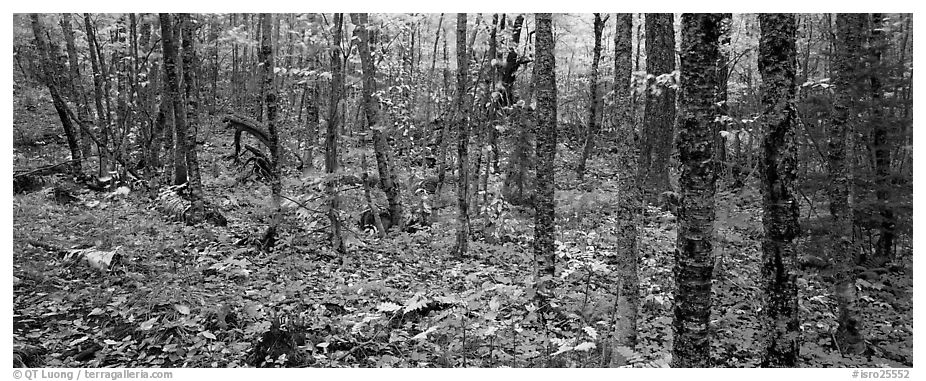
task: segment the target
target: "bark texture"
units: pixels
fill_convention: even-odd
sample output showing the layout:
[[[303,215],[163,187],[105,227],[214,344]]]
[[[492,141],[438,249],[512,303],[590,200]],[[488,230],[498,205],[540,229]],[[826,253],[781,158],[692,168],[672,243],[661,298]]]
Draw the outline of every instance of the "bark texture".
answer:
[[[544,295],[549,292],[548,285],[554,276],[555,268],[555,253],[554,236],[555,232],[554,209],[554,162],[556,150],[557,93],[555,71],[554,42],[552,26],[552,14],[539,12],[536,16],[536,59],[533,76],[536,98],[537,143],[536,150],[538,157],[535,208],[535,227],[533,247],[537,273],[538,295]]]
[[[642,150],[639,164],[646,170],[646,182],[644,183],[647,199],[651,200],[661,192],[670,190],[668,167],[673,144],[674,126],[676,115],[676,91],[672,86],[671,75],[675,70],[675,53],[674,18],[673,14],[649,14],[645,15],[645,43],[647,82],[645,96]]]
[[[673,329],[674,333],[673,367],[710,367],[709,319],[711,308],[711,284],[713,265],[712,248],[716,173],[713,162],[715,119],[718,114],[716,103],[717,76],[714,68],[719,57],[720,14],[684,14],[682,18],[681,73],[681,111],[678,138],[678,147],[682,169],[679,183],[681,190],[678,225],[678,239],[674,273],[676,286]]]
[[[262,13],[260,17],[261,32],[260,55],[264,96],[264,101],[266,109],[266,121],[268,129],[268,137],[271,156],[271,182],[273,217],[264,238],[263,245],[268,248],[273,246],[277,230],[282,218],[281,202],[282,184],[280,139],[277,124],[277,111],[278,105],[276,85],[274,81],[274,71],[275,61],[271,29],[273,23],[272,14]]]
[[[339,166],[337,153],[340,120],[339,105],[341,101],[344,80],[341,44],[343,24],[343,14],[337,12],[333,18],[333,28],[330,57],[330,63],[332,76],[329,103],[328,122],[325,143],[325,169],[327,174],[332,175],[337,172]],[[331,225],[330,240],[333,250],[341,254],[346,252],[341,232],[341,222],[339,218],[340,197],[338,193],[338,185],[335,179],[327,182],[326,190],[329,201],[328,216]]]
[[[205,217],[204,196],[196,145],[199,119],[198,115],[199,111],[197,74],[197,58],[194,43],[194,32],[195,26],[189,13],[179,14],[183,52],[182,56],[183,71],[184,96],[186,103],[187,134],[183,136],[187,144],[186,158],[192,206],[190,222],[194,224],[201,222]]]
[[[797,147],[795,137],[797,114],[795,106],[797,65],[796,46],[797,21],[794,14],[759,14],[760,30],[758,67],[762,80],[761,95],[765,136],[763,140],[764,158],[762,163],[763,223],[765,234],[762,244],[763,261],[762,274],[764,297],[763,317],[764,351],[762,367],[796,367],[798,362],[801,336],[799,320],[797,280],[799,271],[795,240],[801,231],[798,223],[799,211],[795,189],[797,173]]]
[[[637,165],[637,159],[639,148],[631,114],[631,90],[630,83],[632,68],[632,13],[615,14],[615,80],[615,107],[612,117],[616,129],[624,138],[618,139],[621,158],[619,163],[615,163],[619,169],[619,203],[617,255],[612,265],[618,270],[617,325],[615,332],[615,343],[633,349],[637,342],[636,321],[640,302],[638,269],[639,263],[638,228],[642,215],[642,172]]]
[[[841,350],[845,353],[863,353],[865,346],[855,284],[853,266],[857,258],[852,235],[852,210],[849,202],[851,187],[850,152],[853,145],[850,140],[858,122],[859,102],[861,94],[859,87],[867,79],[862,75],[863,59],[863,47],[868,14],[837,14],[836,22],[835,58],[833,64],[835,93],[832,118],[828,126],[828,160],[830,175],[829,197],[832,221],[830,257],[835,265],[834,272],[836,287],[835,293],[838,310],[836,339]]]
[[[180,75],[178,50],[170,14],[162,13],[159,16],[162,34],[161,40],[164,54],[166,94],[162,95],[164,99],[169,100],[173,107],[175,139],[174,144],[174,184],[179,185],[187,182],[187,150],[186,139],[187,133],[186,116],[183,105],[183,101],[180,89]]]
[[[458,13],[457,18],[457,97],[456,122],[458,129],[458,135],[457,146],[459,179],[457,185],[458,217],[458,224],[455,251],[458,256],[463,256],[467,254],[470,229],[469,202],[468,198],[469,192],[469,157],[468,153],[469,133],[469,126],[467,114],[468,108],[469,58],[467,51],[466,39],[467,13]]]

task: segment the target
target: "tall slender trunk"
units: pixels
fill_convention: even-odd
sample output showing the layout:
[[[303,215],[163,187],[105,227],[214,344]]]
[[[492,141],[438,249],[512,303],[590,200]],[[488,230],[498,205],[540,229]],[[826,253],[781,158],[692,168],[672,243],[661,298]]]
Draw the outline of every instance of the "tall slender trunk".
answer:
[[[800,231],[798,222],[799,205],[795,196],[798,158],[795,131],[797,124],[797,113],[794,103],[796,99],[796,39],[797,23],[794,14],[759,14],[760,32],[758,66],[762,79],[762,105],[765,136],[763,140],[764,152],[762,165],[763,223],[765,234],[762,244],[763,259],[762,275],[765,297],[763,311],[763,332],[765,339],[762,367],[796,367],[799,359],[800,333],[797,280],[799,271],[797,257],[796,239]]]
[[[488,180],[491,170],[498,171],[498,157],[496,121],[497,120],[498,98],[495,94],[498,80],[497,60],[498,56],[497,51],[498,14],[494,14],[492,20],[492,25],[490,30],[488,51],[487,54],[489,59],[488,72],[484,79],[486,88],[487,98],[488,105],[486,109],[486,137],[487,147],[481,149],[486,152],[485,165],[485,170],[482,175],[481,184],[483,191],[483,204],[486,204],[488,200]]]
[[[615,14],[615,56],[614,60],[615,72],[615,99],[614,126],[624,138],[618,140],[621,147],[620,152],[622,156],[619,175],[620,190],[618,226],[618,255],[613,264],[618,270],[618,295],[617,310],[619,314],[615,338],[617,344],[632,348],[637,345],[637,318],[639,306],[639,283],[638,268],[639,264],[638,227],[642,217],[641,176],[644,172],[637,167],[637,158],[639,147],[638,140],[632,115],[631,94],[632,56],[632,14],[626,13]]]
[[[890,139],[892,125],[886,122],[882,94],[882,77],[888,77],[889,71],[882,62],[882,57],[887,46],[886,36],[882,30],[885,14],[875,13],[871,16],[869,61],[870,65],[869,72],[870,95],[871,101],[870,111],[871,124],[874,128],[873,137],[875,164],[875,175],[877,180],[876,191],[876,197],[881,207],[880,215],[881,221],[879,228],[880,234],[876,247],[875,258],[877,262],[883,263],[891,260],[895,236],[896,220],[890,199],[891,193],[891,151],[892,147]]]
[[[97,114],[97,130],[100,142],[103,147],[98,147],[100,159],[99,174],[103,175],[110,170],[110,160],[108,148],[108,140],[109,120],[108,115],[103,105],[103,98],[108,96],[104,94],[103,80],[95,42],[96,38],[94,30],[89,13],[84,13],[84,22],[89,48],[94,87],[94,103]]]
[[[89,123],[90,108],[88,97],[83,85],[83,79],[80,74],[78,57],[70,13],[63,13],[61,21],[62,30],[65,38],[72,92],[78,105],[77,110],[77,117],[84,123]],[[83,134],[78,130],[74,132],[79,136],[82,157],[89,157],[91,154],[91,139]]]
[[[319,118],[320,116],[318,104],[319,98],[318,83],[316,80],[312,85],[307,84],[306,106],[306,146],[303,153],[303,176],[308,176],[314,169],[315,148],[318,140],[319,126]]]
[[[340,105],[343,88],[343,58],[341,48],[341,44],[343,24],[343,13],[334,13],[333,20],[332,47],[330,52],[331,78],[330,95],[327,130],[326,135],[326,146],[325,165],[327,174],[332,175],[338,171],[338,146]],[[328,217],[331,224],[330,240],[333,250],[343,255],[346,251],[341,232],[341,224],[338,214],[339,207],[338,180],[329,179],[326,188],[326,192],[329,199]]]
[[[457,255],[462,257],[467,255],[470,229],[469,204],[469,158],[468,154],[469,134],[469,127],[468,118],[466,114],[469,95],[467,91],[469,80],[469,55],[466,48],[466,35],[467,13],[457,13],[457,102],[455,123],[458,127],[458,136],[457,145],[459,178],[457,184],[458,214],[458,224],[455,251]]]
[[[864,63],[863,50],[867,14],[837,14],[836,19],[835,57],[833,65],[835,92],[832,117],[828,126],[828,159],[830,175],[829,193],[832,222],[830,255],[835,265],[834,272],[836,286],[835,293],[838,310],[836,340],[843,352],[858,354],[864,352],[866,347],[862,330],[862,324],[857,298],[853,265],[856,260],[856,250],[852,235],[852,208],[849,202],[852,184],[850,165],[847,159],[853,157],[851,150],[851,137],[859,120],[857,116],[860,111],[861,84],[867,79],[861,74]]]
[[[34,34],[36,47],[39,54],[42,69],[40,77],[47,87],[52,97],[54,107],[58,115],[65,133],[72,160],[74,164],[73,168],[73,174],[81,174],[82,164],[82,153],[78,144],[77,133],[67,113],[67,107],[60,93],[60,87],[58,80],[62,75],[63,68],[55,63],[52,54],[46,35],[45,28],[39,14],[33,13],[30,14],[32,29]]]
[[[374,99],[374,95],[377,91],[375,76],[376,70],[370,47],[370,37],[368,29],[368,16],[364,13],[350,15],[355,26],[355,33],[358,38],[358,48],[361,60],[363,76],[363,106],[368,126],[372,129],[374,149],[379,177],[381,186],[386,194],[389,205],[389,213],[392,221],[396,222],[400,230],[404,229],[404,221],[401,200],[401,192],[396,180],[396,174],[393,164],[391,148],[383,131],[386,130],[386,126],[380,125],[378,113],[378,99]]]
[[[278,228],[282,219],[281,200],[282,186],[281,161],[281,153],[277,123],[277,95],[274,80],[274,49],[272,33],[273,15],[268,13],[261,13],[260,18],[261,38],[260,43],[259,60],[261,67],[263,84],[262,88],[264,92],[263,97],[266,108],[266,120],[270,144],[271,158],[271,185],[273,214],[270,225],[263,238],[263,247],[270,250],[274,245]]]
[[[536,147],[538,157],[537,180],[537,190],[535,204],[535,226],[533,246],[538,297],[545,298],[551,296],[551,284],[555,271],[555,246],[554,241],[555,229],[554,212],[555,208],[554,193],[554,163],[556,151],[557,94],[555,70],[555,42],[553,36],[552,15],[548,13],[539,13],[535,15],[536,21],[536,59],[533,70],[533,78],[536,95],[537,142]],[[548,305],[547,301],[540,305]]]
[[[431,85],[434,74],[438,52],[438,44],[440,40],[440,36],[444,14],[440,15],[435,33],[435,38],[433,48],[431,65],[428,76],[428,81]],[[433,102],[433,95],[426,101],[425,108],[426,121],[430,122],[431,118],[431,106]],[[428,91],[429,93],[433,92],[433,87],[429,85]]]
[[[174,173],[173,182],[176,186],[188,182],[187,165],[187,132],[186,117],[180,85],[180,71],[176,37],[173,30],[173,24],[171,15],[167,13],[159,13],[162,34],[161,39],[165,65],[165,81],[167,92],[162,98],[170,101],[173,109],[174,123]]]
[[[675,265],[675,285],[673,367],[710,367],[709,319],[711,308],[711,285],[713,265],[712,242],[714,235],[714,202],[716,175],[713,159],[715,120],[718,114],[716,103],[717,77],[714,69],[719,58],[720,14],[684,14],[682,18],[681,71],[681,117],[679,123],[678,147],[682,170],[679,182],[681,190],[681,204],[679,208],[678,237]],[[672,33],[672,25],[670,21],[667,32]]]
[[[197,59],[193,33],[194,27],[192,17],[187,13],[180,13],[179,18],[182,38],[183,90],[186,103],[185,120],[187,124],[186,133],[182,135],[178,134],[178,140],[185,140],[187,168],[189,176],[190,191],[192,204],[191,223],[196,224],[202,221],[205,216],[204,198],[201,175],[198,161],[197,146],[197,135],[199,120],[199,106],[197,94],[198,85],[197,76]]]
[[[590,72],[590,82],[589,87],[590,95],[588,128],[586,132],[584,148],[578,164],[577,172],[577,176],[580,181],[584,178],[587,162],[594,150],[595,138],[598,133],[600,122],[599,124],[600,107],[601,101],[598,94],[599,80],[599,72],[598,68],[601,55],[602,46],[601,41],[603,32],[607,17],[603,19],[600,13],[595,13],[593,25],[594,41],[593,54]]]

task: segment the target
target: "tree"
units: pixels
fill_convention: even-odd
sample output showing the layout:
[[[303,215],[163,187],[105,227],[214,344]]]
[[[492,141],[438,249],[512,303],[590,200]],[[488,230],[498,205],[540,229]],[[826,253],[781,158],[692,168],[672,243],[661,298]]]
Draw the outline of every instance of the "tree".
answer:
[[[885,15],[880,13],[873,13],[871,17],[869,52],[869,80],[871,101],[870,106],[871,120],[869,124],[873,126],[873,140],[876,187],[876,198],[881,207],[880,216],[879,238],[875,250],[876,261],[882,264],[890,260],[892,255],[895,238],[896,218],[890,198],[891,170],[891,156],[892,146],[891,137],[893,124],[885,120],[886,114],[882,111],[884,107],[882,77],[889,75],[886,66],[882,60],[888,45],[883,29]]]
[[[796,96],[796,42],[797,24],[795,14],[759,14],[760,30],[758,68],[762,78],[762,98],[764,129],[764,154],[761,167],[763,202],[763,223],[765,234],[762,244],[762,274],[764,295],[763,320],[765,340],[762,365],[766,367],[795,367],[799,359],[800,339],[797,280],[799,272],[795,239],[801,230],[798,223],[799,207],[796,197],[797,153],[795,134],[797,123],[797,113],[794,103]]]
[[[94,102],[97,113],[97,125],[99,129],[99,138],[101,147],[97,147],[100,157],[100,164],[99,171],[101,175],[110,170],[110,160],[108,148],[109,124],[109,119],[108,114],[103,105],[104,92],[102,72],[96,44],[96,37],[89,13],[84,13],[84,22],[89,48],[89,54],[93,76],[94,90]]]
[[[70,78],[71,90],[75,101],[78,105],[77,112],[78,119],[85,123],[89,123],[89,116],[90,112],[88,99],[83,85],[83,81],[79,69],[78,56],[71,19],[71,13],[63,13],[61,21],[62,31],[65,37],[66,49],[68,57],[68,62]],[[79,128],[75,133],[80,136],[80,144],[82,156],[87,158],[91,153],[90,139],[85,134],[81,134]]]
[[[280,144],[277,123],[277,93],[274,81],[274,54],[271,28],[272,22],[272,14],[260,13],[261,37],[259,59],[261,65],[264,96],[263,97],[267,112],[266,119],[271,155],[271,182],[273,217],[263,240],[264,247],[269,248],[273,247],[277,230],[282,218],[281,202],[282,182]]]
[[[538,295],[547,296],[548,286],[554,276],[555,268],[555,250],[554,237],[555,229],[554,212],[555,208],[554,197],[554,161],[556,153],[557,96],[554,53],[555,45],[552,27],[552,15],[548,13],[539,13],[535,15],[536,29],[536,60],[533,70],[533,77],[536,99],[537,142],[536,149],[539,160],[537,171],[537,191],[535,201],[535,227],[533,248],[537,272]]]
[[[338,158],[338,142],[340,118],[339,109],[343,87],[344,76],[343,69],[343,60],[341,46],[343,23],[343,14],[335,13],[333,17],[333,29],[330,54],[331,80],[328,119],[325,144],[325,169],[328,176],[326,183],[326,191],[329,202],[327,214],[331,225],[330,238],[332,249],[343,255],[346,251],[341,233],[341,223],[338,215],[340,206],[337,181],[333,178],[339,167]]]
[[[63,68],[56,64],[47,39],[43,22],[37,13],[30,14],[32,24],[32,28],[35,39],[35,44],[40,57],[40,66],[42,69],[40,77],[50,92],[53,102],[54,107],[58,115],[65,133],[72,160],[74,164],[73,168],[74,174],[80,174],[82,163],[82,153],[78,143],[77,132],[72,123],[67,113],[67,107],[60,92],[60,88],[58,80],[62,75]]]
[[[470,220],[468,211],[469,205],[469,158],[468,154],[469,130],[467,112],[469,57],[467,53],[466,34],[467,13],[457,13],[457,105],[455,123],[458,127],[458,164],[459,180],[457,184],[458,208],[458,226],[455,252],[460,256],[465,256],[467,252],[470,229]]]
[[[177,144],[179,148],[181,143],[186,153],[185,157],[192,205],[190,222],[194,224],[201,222],[205,218],[204,196],[196,146],[198,126],[198,118],[199,106],[197,98],[197,58],[194,43],[194,23],[189,13],[182,13],[178,15],[180,26],[181,42],[183,51],[182,58],[183,98],[186,104],[184,121],[188,124],[185,127],[186,133],[177,133]],[[183,110],[182,106],[174,110]],[[177,102],[175,97],[175,107]]]
[[[599,129],[600,121],[599,122],[601,104],[601,100],[598,93],[599,81],[599,70],[598,70],[602,47],[601,41],[604,28],[609,16],[602,18],[600,13],[595,13],[593,25],[594,39],[593,56],[590,71],[590,77],[589,90],[590,94],[588,127],[586,133],[584,148],[578,164],[577,173],[577,177],[581,181],[585,174],[587,161],[594,150],[594,141]]]
[[[177,185],[187,183],[187,150],[186,141],[187,131],[186,118],[179,83],[178,54],[171,14],[167,13],[159,13],[161,28],[161,37],[165,68],[165,83],[166,93],[162,94],[162,98],[172,103],[174,122],[174,178],[173,183]]]
[[[675,69],[675,48],[674,15],[670,14],[646,13],[645,18],[645,38],[647,85],[645,97],[641,159],[639,163],[646,171],[646,180],[644,184],[648,199],[652,200],[654,195],[664,191],[670,190],[668,168],[672,145],[676,108],[675,104],[676,92],[672,85],[672,74]]]
[[[711,305],[711,283],[713,266],[712,243],[714,232],[714,200],[716,176],[713,160],[715,121],[717,114],[717,76],[713,69],[719,57],[720,14],[683,14],[682,19],[682,36],[680,81],[681,93],[678,147],[682,170],[679,182],[681,190],[681,204],[679,208],[678,239],[674,272],[676,285],[673,329],[674,333],[673,367],[706,367],[710,365],[710,343],[708,334]]]
[[[392,157],[392,151],[383,132],[387,128],[379,123],[378,108],[378,99],[374,99],[374,95],[377,91],[375,76],[375,64],[371,53],[370,42],[370,34],[368,30],[368,15],[364,13],[352,13],[351,17],[353,22],[356,26],[355,33],[358,38],[358,49],[361,60],[363,76],[363,106],[368,126],[372,131],[374,149],[379,177],[381,186],[386,194],[388,203],[391,220],[396,222],[400,230],[404,229],[403,222],[403,210],[401,202],[401,192],[396,180],[396,175]]]
[[[832,116],[827,133],[829,139],[827,156],[829,167],[830,184],[829,188],[830,210],[832,216],[830,254],[834,263],[835,293],[838,309],[836,340],[843,352],[856,354],[864,352],[865,347],[855,285],[853,266],[856,260],[852,231],[852,211],[849,202],[851,188],[850,165],[847,158],[852,158],[850,137],[854,132],[854,127],[858,122],[860,87],[867,80],[862,73],[864,62],[863,48],[868,14],[837,14],[836,22],[835,54],[833,68],[835,91]]]
[[[637,157],[639,149],[633,122],[630,98],[631,94],[632,50],[632,13],[615,14],[615,53],[614,58],[615,76],[614,81],[615,107],[612,113],[614,124],[624,138],[619,140],[620,146],[621,161],[618,165],[619,193],[619,203],[617,255],[612,264],[618,271],[617,309],[620,313],[615,334],[616,344],[627,347],[634,348],[637,342],[636,321],[639,304],[639,279],[638,275],[639,253],[637,242],[638,238],[638,225],[641,221],[642,213],[642,192],[641,188],[643,171],[637,166]]]

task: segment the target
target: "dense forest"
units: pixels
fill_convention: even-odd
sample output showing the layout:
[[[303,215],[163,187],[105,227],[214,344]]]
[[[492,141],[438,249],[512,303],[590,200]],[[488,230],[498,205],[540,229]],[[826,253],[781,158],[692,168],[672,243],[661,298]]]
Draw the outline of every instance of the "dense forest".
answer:
[[[839,14],[449,14],[277,14],[13,14],[13,366],[56,367],[913,367],[912,14]]]

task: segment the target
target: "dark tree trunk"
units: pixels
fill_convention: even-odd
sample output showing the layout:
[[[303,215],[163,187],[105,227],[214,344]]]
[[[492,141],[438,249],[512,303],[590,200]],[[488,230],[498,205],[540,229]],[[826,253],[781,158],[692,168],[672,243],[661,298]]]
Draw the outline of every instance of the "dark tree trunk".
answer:
[[[868,80],[862,73],[864,64],[863,49],[868,14],[837,14],[836,21],[835,58],[833,64],[835,94],[832,118],[828,126],[828,159],[830,175],[829,193],[832,222],[830,255],[835,265],[834,274],[836,286],[835,294],[838,308],[838,325],[836,339],[843,352],[856,354],[863,353],[866,347],[862,333],[862,323],[858,304],[853,266],[857,258],[852,235],[852,209],[849,202],[851,189],[851,166],[848,158],[853,158],[851,138],[859,121],[857,115],[860,111],[861,84]]]
[[[665,80],[675,69],[675,53],[674,18],[673,14],[645,14],[645,29],[646,69],[648,78],[644,109],[643,136],[640,165],[646,170],[646,180],[644,184],[647,199],[652,200],[655,195],[670,189],[668,170],[669,160],[671,154],[676,108],[675,102],[676,91],[668,85],[671,81],[660,81],[656,79],[662,75]]]
[[[797,171],[797,146],[795,136],[797,113],[794,103],[796,99],[796,36],[797,26],[795,14],[759,14],[760,32],[758,66],[762,79],[762,100],[764,128],[764,159],[762,163],[763,223],[765,234],[762,244],[763,259],[762,276],[765,295],[763,314],[764,353],[762,361],[762,367],[796,367],[798,362],[801,337],[799,320],[797,280],[799,272],[795,239],[799,234],[799,205],[795,196]]]
[[[683,14],[682,19],[682,33],[680,82],[681,94],[681,116],[679,124],[678,147],[682,170],[679,183],[681,190],[681,204],[679,208],[678,238],[674,272],[676,285],[674,315],[673,367],[710,367],[709,319],[711,308],[711,283],[713,266],[712,241],[714,234],[714,201],[716,174],[712,159],[717,108],[717,78],[714,69],[719,58],[720,14]],[[672,34],[671,21],[666,32]]]
[[[84,13],[84,22],[89,48],[89,54],[91,62],[91,67],[93,75],[94,91],[94,102],[97,113],[97,122],[100,144],[103,147],[98,147],[98,151],[100,156],[100,166],[99,171],[101,176],[110,170],[110,158],[108,153],[109,119],[108,114],[104,108],[103,101],[104,97],[109,98],[104,93],[103,78],[101,72],[101,67],[96,46],[96,37],[89,13]]]
[[[159,13],[162,34],[161,39],[165,65],[165,82],[167,93],[162,94],[162,98],[171,102],[174,118],[174,173],[173,182],[176,186],[188,182],[187,165],[187,132],[186,115],[180,88],[180,76],[179,61],[176,37],[173,29],[172,16],[167,13]]]
[[[508,42],[508,49],[500,63],[501,67],[499,68],[502,87],[502,97],[501,102],[502,106],[509,106],[514,104],[518,100],[514,93],[513,87],[516,77],[516,73],[522,64],[528,62],[518,55],[517,49],[520,43],[522,27],[524,19],[523,15],[518,15],[515,20],[512,29],[511,38]]]
[[[341,44],[343,24],[343,14],[335,13],[333,17],[333,23],[332,46],[330,54],[332,75],[331,80],[328,120],[326,139],[325,169],[327,174],[332,175],[338,170],[338,158],[339,114],[339,104],[341,100],[343,88],[343,58],[341,48]],[[330,240],[332,245],[332,249],[341,254],[346,253],[341,231],[341,223],[338,216],[339,202],[338,185],[335,180],[328,180],[326,189],[329,200],[328,217],[331,224]]]
[[[642,216],[641,171],[637,165],[639,146],[632,115],[631,105],[632,43],[632,13],[615,14],[615,99],[614,124],[623,139],[619,139],[621,159],[619,166],[619,203],[617,255],[613,264],[618,269],[617,311],[619,315],[615,337],[616,343],[626,347],[635,348],[637,341],[636,322],[639,306],[639,285],[638,268],[639,264],[638,227]]]
[[[89,117],[90,113],[88,97],[83,85],[83,80],[80,73],[78,57],[70,13],[63,13],[61,21],[62,30],[65,38],[72,92],[78,105],[77,110],[77,117],[84,123],[90,123]],[[83,134],[78,130],[76,132],[79,137],[79,142],[81,149],[82,157],[89,157],[91,154],[91,139]]]
[[[389,214],[400,230],[404,229],[403,209],[401,202],[401,192],[396,180],[396,175],[392,157],[392,150],[383,131],[387,128],[379,123],[378,106],[378,99],[373,98],[377,88],[375,77],[376,69],[371,52],[368,25],[368,15],[364,13],[356,14],[351,14],[352,21],[356,26],[355,33],[358,38],[358,47],[361,61],[363,76],[363,106],[368,126],[372,130],[374,150],[381,187],[386,194],[389,205]]]
[[[587,162],[594,150],[595,139],[599,129],[600,108],[601,100],[598,93],[599,81],[599,70],[598,70],[602,47],[601,41],[603,32],[607,17],[603,19],[600,13],[595,13],[593,25],[594,39],[593,55],[590,72],[590,81],[589,88],[590,94],[588,127],[586,133],[584,148],[578,164],[577,172],[577,176],[580,181],[584,178]]]
[[[467,90],[469,82],[469,57],[466,47],[466,35],[467,13],[457,13],[457,102],[455,123],[459,128],[457,144],[459,178],[457,184],[458,213],[458,224],[455,251],[461,257],[467,255],[469,235],[470,231],[469,202],[468,198],[469,192],[469,158],[468,154],[469,132],[469,126],[467,114],[468,94]]]
[[[183,55],[182,54],[183,72],[184,96],[186,103],[186,110],[187,133],[182,135],[178,134],[178,140],[185,140],[187,168],[189,176],[192,210],[190,222],[194,224],[201,222],[205,217],[204,196],[196,146],[199,117],[198,116],[199,106],[196,94],[198,85],[196,76],[197,68],[197,59],[194,44],[194,26],[190,14],[182,13],[179,17],[181,32]]]
[[[39,14],[33,13],[30,16],[37,50],[39,54],[41,71],[40,77],[48,88],[52,98],[54,107],[58,115],[65,133],[73,164],[73,170],[75,175],[81,173],[82,159],[82,153],[78,143],[77,132],[72,123],[67,113],[67,107],[60,93],[60,87],[57,79],[62,77],[63,68],[56,64],[46,36],[45,28]]]
[[[896,219],[891,201],[891,156],[892,144],[890,139],[892,125],[885,120],[884,106],[882,98],[882,77],[887,77],[889,72],[881,60],[888,43],[882,29],[884,22],[884,14],[875,13],[871,16],[869,64],[871,65],[869,79],[871,99],[871,124],[873,128],[873,138],[876,184],[876,197],[881,209],[880,214],[881,220],[879,228],[880,236],[877,242],[875,257],[877,263],[882,264],[891,260],[895,237]]]
[[[536,61],[534,66],[533,77],[537,106],[536,110],[537,132],[536,150],[538,155],[537,188],[535,203],[535,227],[533,248],[535,264],[537,270],[536,279],[538,286],[538,295],[549,298],[549,285],[555,274],[555,251],[554,238],[555,230],[554,211],[555,207],[554,198],[554,162],[556,151],[557,129],[557,95],[555,71],[555,42],[553,36],[552,15],[548,13],[539,13],[535,15],[536,21]]]

